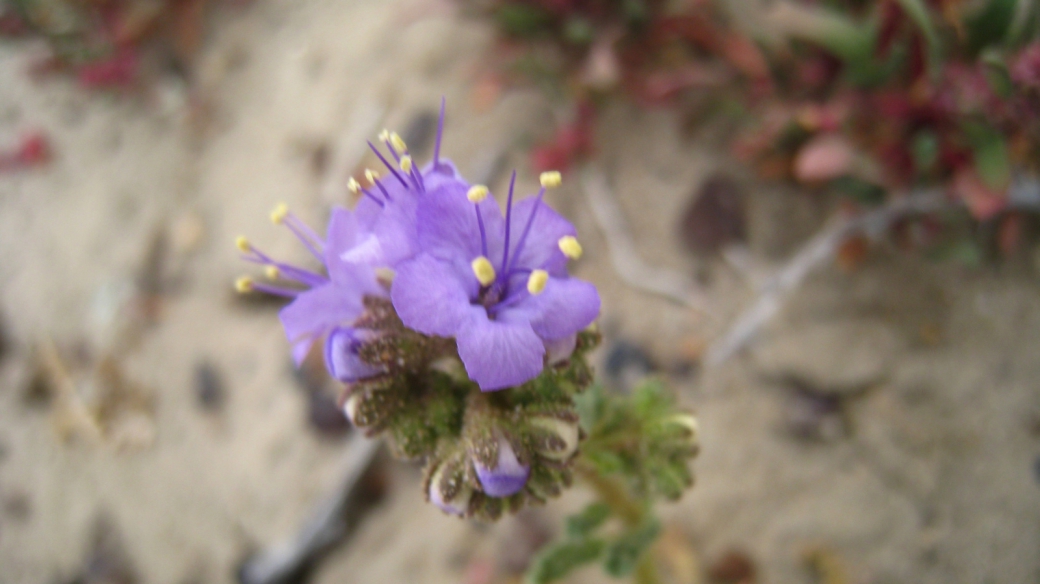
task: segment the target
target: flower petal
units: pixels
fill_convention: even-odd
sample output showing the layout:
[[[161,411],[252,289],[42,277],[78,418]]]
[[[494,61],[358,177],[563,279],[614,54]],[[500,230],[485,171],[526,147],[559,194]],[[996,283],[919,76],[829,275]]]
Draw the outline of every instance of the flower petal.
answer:
[[[418,226],[418,242],[422,250],[439,259],[452,260],[463,260],[467,263],[483,254],[481,234],[475,207],[479,208],[484,224],[488,251],[487,255],[496,266],[501,259],[504,224],[500,208],[491,196],[475,206],[466,196],[467,186],[460,182],[451,182],[434,192],[428,192],[419,202],[418,214],[422,219]]]
[[[470,320],[474,314],[484,314],[484,308],[471,305],[469,291],[474,286],[462,280],[458,270],[448,263],[436,259],[428,254],[421,253],[414,258],[401,264],[397,270],[391,290],[391,297],[394,307],[405,326],[424,334],[448,337],[455,336],[460,327]],[[469,280],[474,280],[473,275],[469,274]]]
[[[333,283],[329,283],[301,293],[293,302],[280,311],[279,316],[290,342],[294,345],[293,351],[297,366],[301,363],[313,341],[335,326],[351,324],[363,312],[362,295],[358,290]]]
[[[545,347],[530,325],[524,322],[509,323],[489,320],[485,314],[477,314],[459,330],[456,336],[459,355],[469,375],[480,387],[482,391],[492,391],[521,384],[537,376],[542,370]]]
[[[530,295],[511,306],[502,309],[498,314],[498,321],[514,322],[529,322],[535,333],[544,340],[549,341],[561,339],[577,333],[592,323],[599,316],[600,300],[596,287],[589,283],[575,278],[562,278],[550,277],[544,291],[537,295]]]

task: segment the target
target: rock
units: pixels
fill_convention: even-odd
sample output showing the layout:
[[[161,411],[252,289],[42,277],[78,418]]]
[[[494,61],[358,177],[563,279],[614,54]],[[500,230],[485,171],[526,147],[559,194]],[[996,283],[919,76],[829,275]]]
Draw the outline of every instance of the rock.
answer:
[[[810,387],[819,392],[843,395],[859,392],[885,379],[904,344],[894,331],[878,322],[860,320],[802,324],[793,329],[781,331],[759,346],[752,355],[761,375],[774,379],[793,380]]]

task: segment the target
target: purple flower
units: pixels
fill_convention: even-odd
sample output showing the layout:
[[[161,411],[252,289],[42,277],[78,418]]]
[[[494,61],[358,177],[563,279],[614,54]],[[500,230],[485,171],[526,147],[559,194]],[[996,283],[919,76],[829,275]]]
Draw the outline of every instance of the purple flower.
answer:
[[[485,187],[479,185],[465,190],[460,183],[446,184],[436,196],[423,197],[418,200],[417,256],[399,265],[391,292],[392,303],[405,325],[423,334],[455,338],[460,356],[470,377],[486,392],[519,385],[535,377],[542,371],[548,345],[556,353],[568,344],[571,337],[594,321],[599,312],[600,301],[594,285],[567,276],[567,259],[581,256],[573,225],[542,202],[546,189],[560,184],[559,173],[543,173],[539,194],[513,205],[515,172],[510,184],[505,218]]]
[[[530,466],[520,462],[510,443],[499,433],[497,437],[497,458],[492,468],[482,464],[478,458],[474,457],[473,462],[478,479],[484,492],[488,495],[494,497],[504,497],[512,495],[520,491],[526,483],[530,473]]]
[[[370,332],[352,327],[364,311],[364,296],[387,297],[386,289],[377,281],[374,269],[369,265],[344,261],[338,257],[344,252],[342,234],[345,226],[357,224],[356,215],[343,209],[335,210],[330,221],[328,240],[323,240],[281,204],[271,213],[274,223],[287,226],[325,267],[327,276],[274,260],[241,238],[236,241],[246,260],[266,266],[268,277],[280,283],[276,285],[255,282],[247,278],[239,279],[239,290],[255,290],[292,298],[292,302],[281,310],[279,316],[292,347],[293,357],[297,365],[301,363],[315,341],[327,336],[325,349],[326,363],[331,375],[343,381],[351,381],[376,374],[379,370],[364,363],[357,357],[357,348]]]

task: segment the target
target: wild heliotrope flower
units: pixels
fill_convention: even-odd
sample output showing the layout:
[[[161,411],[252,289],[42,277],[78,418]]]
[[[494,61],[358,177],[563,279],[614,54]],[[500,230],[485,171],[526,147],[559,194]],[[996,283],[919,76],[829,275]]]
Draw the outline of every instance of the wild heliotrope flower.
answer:
[[[567,259],[581,256],[573,225],[542,202],[546,189],[560,184],[560,173],[543,173],[538,194],[513,205],[515,172],[510,182],[505,217],[484,186],[478,185],[465,190],[456,185],[418,201],[417,256],[399,265],[391,293],[393,304],[405,325],[424,334],[456,338],[459,355],[469,375],[486,392],[525,383],[542,372],[547,349],[552,353],[573,343],[576,334],[593,322],[599,313],[600,301],[594,285],[567,276]]]

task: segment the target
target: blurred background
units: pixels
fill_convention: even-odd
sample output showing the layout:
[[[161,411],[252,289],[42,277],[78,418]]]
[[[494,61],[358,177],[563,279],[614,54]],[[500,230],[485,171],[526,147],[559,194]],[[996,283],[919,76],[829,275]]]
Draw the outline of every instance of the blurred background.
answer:
[[[376,162],[364,145],[386,127],[400,132],[421,161],[430,156],[441,97],[448,103],[443,150],[468,179],[502,191],[514,167],[522,190],[533,190],[540,169],[561,168],[564,184],[547,198],[576,225],[586,251],[574,273],[598,285],[603,301],[597,371],[602,384],[621,392],[649,374],[665,379],[699,418],[702,444],[693,491],[661,510],[668,526],[655,551],[674,583],[1040,582],[1040,256],[1036,175],[1040,85],[1040,8],[1033,0],[830,2],[469,2],[442,0],[0,0],[0,582],[140,584],[398,582],[518,583],[533,553],[559,530],[559,518],[589,500],[579,487],[550,505],[485,525],[445,516],[422,498],[420,469],[378,452],[343,507],[349,522],[288,578],[258,577],[243,562],[292,538],[342,486],[345,469],[356,463],[357,444],[318,358],[295,371],[272,299],[235,295],[231,282],[246,270],[231,242],[242,233],[272,255],[306,263],[306,251],[268,221],[269,210],[282,201],[321,232],[331,205],[352,203],[345,182]],[[570,582],[610,581],[588,569]]]

